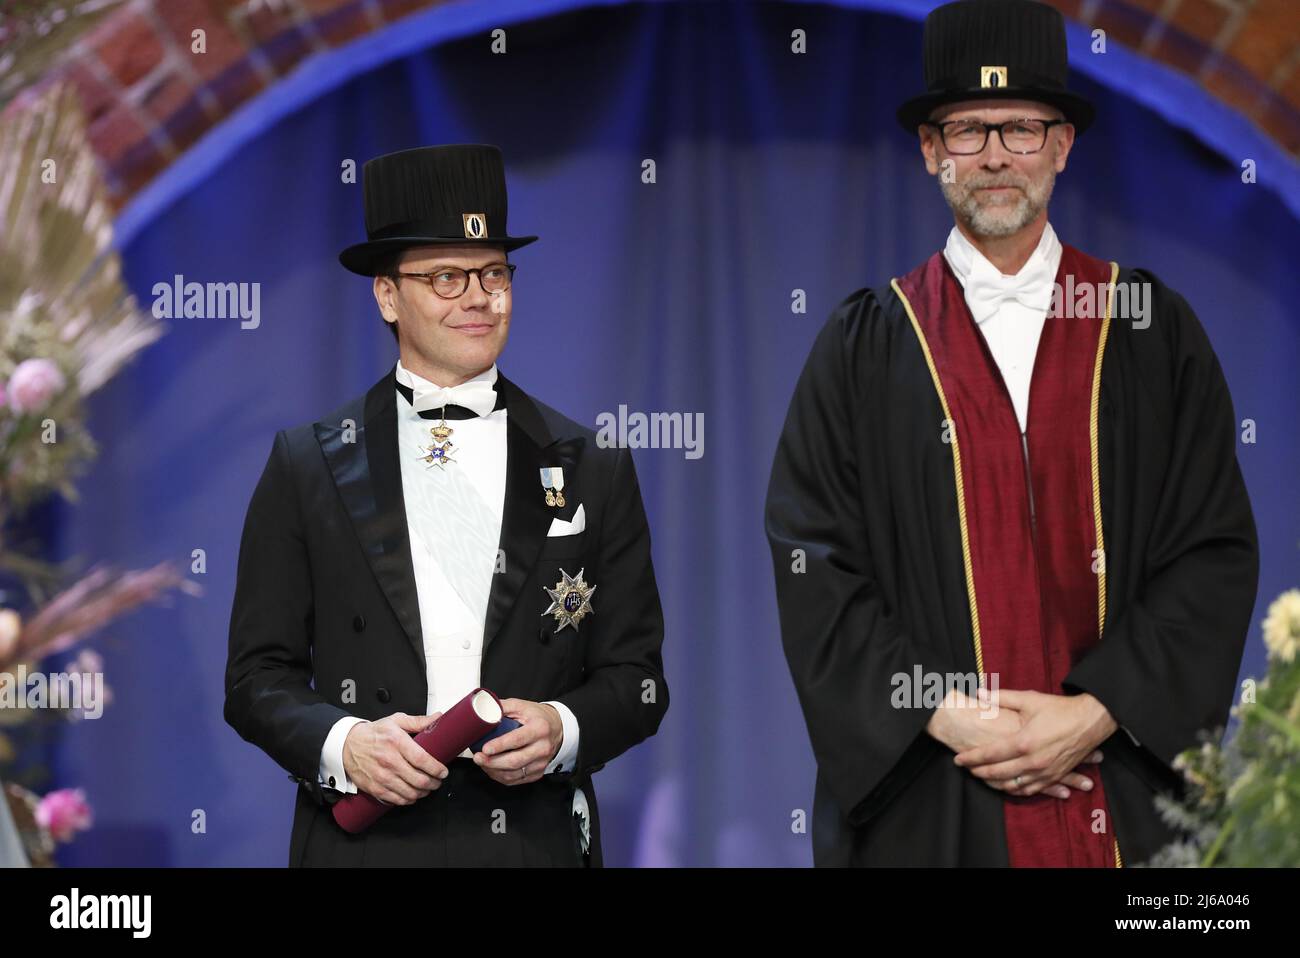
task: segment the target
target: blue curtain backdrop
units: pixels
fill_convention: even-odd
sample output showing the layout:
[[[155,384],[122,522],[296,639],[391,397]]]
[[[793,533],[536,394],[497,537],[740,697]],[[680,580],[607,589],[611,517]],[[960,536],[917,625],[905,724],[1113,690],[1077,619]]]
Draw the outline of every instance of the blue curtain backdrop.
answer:
[[[138,565],[205,551],[204,595],[138,613],[99,642],[115,699],[103,718],[62,737],[54,755],[58,784],[86,787],[98,825],[63,853],[65,864],[283,865],[295,788],[280,769],[222,722],[222,680],[236,557],[244,511],[278,429],[314,420],[373,383],[397,357],[365,281],[338,266],[337,250],[363,236],[360,186],[340,182],[342,161],[437,142],[496,142],[508,158],[511,230],[543,237],[518,253],[513,332],[500,366],[522,386],[585,424],[617,408],[705,414],[704,457],[689,461],[682,450],[637,450],[667,625],[665,657],[673,704],[658,736],[609,765],[597,778],[610,864],[799,865],[811,862],[808,836],[792,831],[792,815],[810,808],[815,765],[780,646],[762,506],[771,459],[793,385],[816,332],[841,297],[909,270],[942,244],[952,217],[892,110],[920,86],[920,24],[906,16],[807,4],[611,5],[508,26],[508,54],[491,55],[486,31],[408,53],[329,89],[244,141],[147,217],[132,219],[123,251],[128,282],[147,307],[157,281],[260,283],[261,326],[244,330],[236,319],[182,319],[94,401],[92,424],[104,453],[63,522],[62,551]],[[1058,182],[1050,219],[1064,240],[1098,256],[1152,269],[1193,304],[1220,355],[1240,417],[1258,422],[1258,443],[1239,448],[1263,540],[1263,579],[1243,675],[1263,672],[1258,624],[1269,599],[1298,581],[1300,404],[1294,384],[1300,337],[1299,224],[1269,184],[1243,185],[1237,164],[1109,86],[1077,78],[1100,112]],[[807,30],[808,54],[790,53],[791,29]],[[793,289],[807,291],[807,313],[791,312]],[[641,182],[645,158],[657,163],[657,183]],[[229,136],[248,113],[209,137]]]

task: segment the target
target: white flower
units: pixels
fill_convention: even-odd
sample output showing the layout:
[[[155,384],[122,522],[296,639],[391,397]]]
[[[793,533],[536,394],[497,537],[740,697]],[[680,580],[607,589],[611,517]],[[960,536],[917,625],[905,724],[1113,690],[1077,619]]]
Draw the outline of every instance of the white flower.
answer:
[[[1300,645],[1300,589],[1291,589],[1281,594],[1270,606],[1263,624],[1264,640],[1270,656],[1288,663],[1293,662]]]

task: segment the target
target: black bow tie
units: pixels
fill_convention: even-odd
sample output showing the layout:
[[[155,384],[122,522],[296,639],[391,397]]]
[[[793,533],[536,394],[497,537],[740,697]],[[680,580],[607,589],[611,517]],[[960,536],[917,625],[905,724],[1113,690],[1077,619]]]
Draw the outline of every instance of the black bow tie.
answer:
[[[422,411],[416,414],[423,418],[429,420],[462,420],[480,418],[474,410],[455,404],[449,404],[444,407]],[[497,397],[492,412],[506,408],[506,401],[504,393],[500,385],[501,381],[499,375],[493,387]],[[408,404],[414,406],[414,394],[412,388],[395,380],[396,389],[406,400]]]

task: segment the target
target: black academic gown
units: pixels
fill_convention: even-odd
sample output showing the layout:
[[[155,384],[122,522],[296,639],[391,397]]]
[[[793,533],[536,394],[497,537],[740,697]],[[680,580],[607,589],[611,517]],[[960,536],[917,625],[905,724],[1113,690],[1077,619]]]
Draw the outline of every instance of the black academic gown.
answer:
[[[374,721],[396,712],[424,715],[427,692],[422,631],[400,475],[394,371],[366,393],[313,424],[280,431],[249,506],[240,549],[229,637],[224,718],[243,738],[261,748],[299,783],[289,854],[290,865],[558,865],[603,863],[593,773],[656,731],[669,703],[661,656],[663,620],[651,559],[649,531],[631,456],[627,449],[599,447],[594,433],[538,402],[501,375],[508,416],[505,500],[501,533],[505,568],[493,577],[485,629],[480,683],[501,697],[561,701],[573,711],[580,729],[576,769],[521,786],[500,786],[466,760],[456,760],[443,786],[412,805],[396,807],[360,836],[348,835],[331,818],[330,807],[340,794],[317,783],[321,748],[335,721],[350,714]],[[574,629],[557,630],[554,616],[542,616],[563,570],[596,586],[591,613]],[[574,787],[584,789],[591,811],[589,860],[580,855],[571,807]],[[565,506],[547,507],[539,469],[563,468]],[[586,531],[566,537],[547,537],[552,518],[571,520],[579,503],[585,507]],[[355,702],[343,700],[349,679],[355,686]]]
[[[817,337],[793,396],[775,457],[766,504],[766,528],[773,555],[783,643],[818,765],[811,832],[817,865],[1006,865],[1007,857],[1001,794],[952,763],[952,752],[924,731],[934,709],[891,707],[896,673],[976,673],[950,444],[942,440],[943,411],[916,335],[895,291],[861,289],[839,304]],[[1152,283],[1151,327],[1113,319],[1103,358],[1099,412],[1100,485],[1107,572],[1104,638],[1072,669],[1060,693],[1091,692],[1141,745],[1119,730],[1104,743],[1100,771],[1125,865],[1138,864],[1176,836],[1159,818],[1152,799],[1158,792],[1181,794],[1181,778],[1170,766],[1179,751],[1198,743],[1197,733],[1226,725],[1257,589],[1258,549],[1254,520],[1235,454],[1238,426],[1221,368],[1201,326],[1184,299],[1147,271],[1121,269],[1118,281]]]

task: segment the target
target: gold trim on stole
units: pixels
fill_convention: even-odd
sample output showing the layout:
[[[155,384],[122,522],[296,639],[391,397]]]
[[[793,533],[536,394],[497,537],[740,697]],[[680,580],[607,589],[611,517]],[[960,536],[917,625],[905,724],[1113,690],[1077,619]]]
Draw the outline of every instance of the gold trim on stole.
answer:
[[[937,393],[940,400],[945,419],[951,430],[953,461],[964,568],[972,626],[977,670],[980,686],[984,685],[984,669],[978,608],[974,580],[964,494],[964,489],[959,440],[955,421],[952,415],[927,341],[908,299],[895,279],[891,279],[891,285],[902,303],[917,336]]]
[[[1099,402],[1103,356],[1108,336],[1119,268],[1117,262],[1111,261],[1111,274],[1106,307],[1100,332],[1095,361],[1090,410],[1090,451],[1095,537],[1102,561],[1098,576],[1098,632],[1099,640],[1103,638],[1106,613],[1106,558],[1102,520],[1099,469]],[[1123,864],[1117,836],[1113,839],[1115,867],[1120,868]]]

